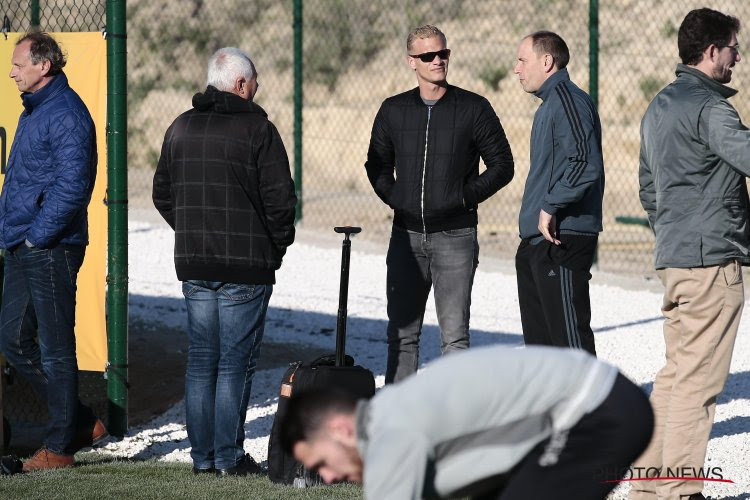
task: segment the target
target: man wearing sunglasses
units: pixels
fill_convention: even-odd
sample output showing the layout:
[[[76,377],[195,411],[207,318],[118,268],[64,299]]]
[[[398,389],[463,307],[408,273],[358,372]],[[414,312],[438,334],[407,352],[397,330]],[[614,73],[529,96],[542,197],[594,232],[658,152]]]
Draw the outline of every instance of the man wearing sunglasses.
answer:
[[[416,371],[418,364],[419,340],[427,298],[433,285],[443,353],[466,349],[469,345],[469,311],[471,290],[478,260],[477,223],[477,206],[511,181],[513,175],[513,160],[509,144],[496,113],[484,97],[448,84],[446,79],[450,55],[445,36],[437,27],[426,25],[415,29],[408,35],[406,63],[415,72],[418,87],[384,101],[375,119],[365,168],[369,179],[377,195],[394,210],[393,227],[387,256],[388,352],[386,383],[395,382]],[[480,156],[487,167],[480,175],[479,166]]]

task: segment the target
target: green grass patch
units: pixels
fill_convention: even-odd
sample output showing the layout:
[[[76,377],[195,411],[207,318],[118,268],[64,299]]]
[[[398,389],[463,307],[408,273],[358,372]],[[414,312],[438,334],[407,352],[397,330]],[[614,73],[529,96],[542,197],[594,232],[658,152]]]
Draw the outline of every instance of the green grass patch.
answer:
[[[265,477],[250,476],[234,478],[220,478],[210,475],[194,475],[189,464],[148,461],[132,461],[115,459],[94,453],[78,454],[76,466],[71,468],[0,477],[0,498],[5,499],[99,499],[106,498],[129,499],[211,499],[222,498],[264,500],[275,500],[298,499],[315,500],[330,499],[334,500],[355,499],[362,497],[361,487],[347,484],[300,489],[273,484]]]

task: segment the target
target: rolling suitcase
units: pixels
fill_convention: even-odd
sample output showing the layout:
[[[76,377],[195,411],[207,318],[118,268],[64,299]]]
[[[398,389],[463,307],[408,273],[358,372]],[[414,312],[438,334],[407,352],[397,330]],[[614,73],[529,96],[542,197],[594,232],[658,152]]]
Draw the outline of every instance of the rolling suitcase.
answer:
[[[334,227],[335,232],[343,234],[339,305],[336,334],[336,354],[320,357],[310,362],[297,361],[291,364],[282,378],[278,407],[269,439],[268,454],[268,476],[274,483],[292,484],[301,488],[323,483],[317,474],[308,471],[290,455],[285,453],[281,448],[279,423],[286,410],[290,396],[310,388],[333,387],[348,391],[363,399],[373,397],[375,390],[374,376],[371,371],[354,363],[353,358],[345,353],[348,289],[351,245],[350,235],[360,233],[361,227]]]

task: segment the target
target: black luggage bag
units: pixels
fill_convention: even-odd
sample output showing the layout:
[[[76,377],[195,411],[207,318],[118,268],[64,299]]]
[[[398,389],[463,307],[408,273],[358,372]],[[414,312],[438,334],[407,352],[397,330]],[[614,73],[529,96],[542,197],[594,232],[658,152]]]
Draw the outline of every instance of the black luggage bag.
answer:
[[[336,338],[336,354],[319,357],[311,362],[298,361],[291,364],[282,378],[278,407],[269,439],[268,454],[268,476],[273,483],[293,484],[299,487],[310,486],[323,483],[319,476],[308,471],[289,454],[284,453],[281,446],[279,423],[286,410],[291,395],[310,388],[333,387],[348,391],[361,398],[371,398],[375,391],[374,377],[371,371],[359,365],[355,365],[352,357],[345,354],[348,288],[351,244],[350,235],[361,232],[361,227],[334,227],[335,232],[343,234],[340,288]]]

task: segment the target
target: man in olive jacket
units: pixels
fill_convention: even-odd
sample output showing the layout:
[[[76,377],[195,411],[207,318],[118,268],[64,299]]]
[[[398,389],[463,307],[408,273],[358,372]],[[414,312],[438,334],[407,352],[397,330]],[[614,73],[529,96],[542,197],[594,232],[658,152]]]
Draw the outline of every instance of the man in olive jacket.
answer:
[[[745,180],[750,173],[750,132],[727,99],[738,92],[725,85],[730,82],[734,65],[741,60],[737,38],[740,27],[739,19],[705,8],[689,12],[678,31],[679,53],[683,63],[677,66],[676,79],[656,96],[648,108],[641,125],[640,198],[656,237],[655,263],[658,275],[665,287],[663,304],[666,363],[656,376],[651,397],[656,419],[655,438],[635,466],[660,469],[659,478],[670,475],[669,471],[703,468],[717,397],[723,389],[729,370],[734,343],[744,302],[741,265],[749,263],[750,231],[748,224],[748,195]],[[631,499],[674,498],[702,499],[703,481],[657,480],[632,482]]]
[[[156,207],[175,232],[174,258],[178,278],[182,281],[188,314],[189,338],[186,378],[186,421],[194,473],[215,472],[219,475],[245,475],[262,471],[243,448],[245,419],[253,376],[263,335],[265,317],[277,271],[288,246],[295,240],[294,213],[296,198],[285,149],[278,132],[263,109],[252,101],[258,89],[257,71],[249,56],[237,48],[224,48],[217,51],[208,62],[208,89],[193,96],[193,108],[179,116],[167,130],[153,183],[153,200]]]
[[[476,230],[478,205],[509,183],[513,176],[513,160],[509,144],[499,120],[490,103],[484,97],[448,84],[446,79],[450,55],[445,36],[437,27],[426,25],[413,30],[407,37],[407,63],[416,75],[418,87],[385,100],[374,121],[366,165],[367,175],[377,195],[394,211],[393,226],[387,257],[388,358],[385,383],[395,382],[417,371],[419,340],[427,298],[433,285],[437,314],[441,332],[441,352],[446,353],[468,348],[470,296],[479,253]],[[479,173],[479,157],[485,161],[486,171]]]

